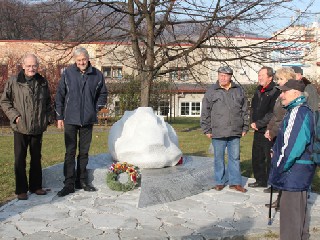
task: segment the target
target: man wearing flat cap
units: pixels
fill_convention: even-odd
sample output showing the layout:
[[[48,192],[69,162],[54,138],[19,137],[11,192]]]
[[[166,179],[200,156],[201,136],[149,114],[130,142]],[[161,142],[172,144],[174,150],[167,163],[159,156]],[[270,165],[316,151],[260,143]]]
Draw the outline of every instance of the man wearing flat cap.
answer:
[[[242,88],[231,80],[234,71],[229,66],[223,66],[218,69],[218,81],[209,88],[205,94],[202,103],[202,109],[200,123],[202,129],[204,133],[212,142],[214,150],[214,166],[215,190],[220,191],[228,184],[229,188],[243,193],[247,191],[242,185],[242,180],[240,168],[240,138],[245,135],[248,130],[249,121],[247,109],[247,101]],[[226,147],[228,154],[228,165],[226,168],[224,158]]]
[[[280,202],[281,209],[280,220],[280,239],[287,239],[294,240],[309,239],[307,209],[307,191],[311,184],[315,171],[316,166],[311,160],[311,156],[313,144],[313,133],[314,125],[313,112],[307,104],[305,96],[302,94],[306,88],[302,81],[297,81],[292,79],[283,85],[278,87],[282,91],[280,96],[282,104],[287,111],[286,115],[281,123],[279,131],[272,150],[272,156],[270,173],[268,183],[275,188],[282,190],[282,194]]]
[[[306,86],[304,91],[305,97],[306,95],[308,105],[310,106],[313,111],[319,110],[319,103],[320,101],[319,96],[315,87],[307,78],[303,76],[303,69],[299,66],[292,66],[291,68],[293,69],[296,75],[296,80],[298,80],[302,81],[305,85]]]

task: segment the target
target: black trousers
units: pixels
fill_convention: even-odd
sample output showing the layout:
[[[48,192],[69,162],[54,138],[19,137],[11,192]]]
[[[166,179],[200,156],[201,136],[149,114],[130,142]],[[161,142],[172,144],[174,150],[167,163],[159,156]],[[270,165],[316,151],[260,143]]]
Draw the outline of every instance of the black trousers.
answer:
[[[74,125],[65,124],[64,129],[66,153],[65,152],[64,171],[64,175],[65,179],[64,183],[66,187],[74,188],[75,181],[79,181],[87,183],[87,178],[88,176],[86,168],[88,163],[88,154],[90,147],[92,136],[93,125],[80,126]],[[79,149],[79,153],[77,157],[77,174],[75,168],[75,158],[77,150],[77,142]],[[79,135],[79,144],[77,138]]]
[[[15,194],[27,193],[29,189],[32,192],[42,188],[42,175],[41,158],[42,138],[42,134],[36,135],[27,135],[16,132],[14,132],[14,150],[15,162],[14,167],[16,187]],[[30,162],[29,179],[29,186],[26,171],[26,159],[28,147],[29,147],[30,156],[31,158]]]
[[[256,181],[263,185],[267,185],[269,174],[271,162],[271,158],[270,151],[273,144],[273,142],[264,137],[264,133],[256,132],[255,130],[254,135],[252,150],[252,165],[254,177]]]

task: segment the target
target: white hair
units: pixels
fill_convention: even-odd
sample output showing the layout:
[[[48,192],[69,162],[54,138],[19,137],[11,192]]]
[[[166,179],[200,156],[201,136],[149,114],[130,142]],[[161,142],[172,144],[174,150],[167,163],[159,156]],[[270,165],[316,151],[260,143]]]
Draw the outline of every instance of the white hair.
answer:
[[[22,58],[22,65],[23,63],[24,65],[25,59],[30,58],[30,57],[35,59],[37,64],[38,65],[39,65],[39,61],[36,55],[32,53],[26,53]]]
[[[75,57],[83,54],[84,55],[89,59],[89,55],[88,51],[84,48],[83,47],[79,47],[75,49],[73,53],[73,57]]]

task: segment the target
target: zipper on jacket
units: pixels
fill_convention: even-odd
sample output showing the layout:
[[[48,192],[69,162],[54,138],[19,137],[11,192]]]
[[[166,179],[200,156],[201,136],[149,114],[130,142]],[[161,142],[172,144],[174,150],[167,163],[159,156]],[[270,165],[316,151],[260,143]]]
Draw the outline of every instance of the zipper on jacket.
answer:
[[[83,126],[84,124],[84,111],[83,94],[83,90],[84,92],[86,82],[85,79],[86,74],[81,73],[82,79],[80,85],[81,86],[80,91],[80,102],[81,100],[80,105],[80,126]],[[83,86],[82,84],[83,81]]]
[[[68,97],[65,103],[64,114],[64,121],[66,119],[66,115],[67,111],[66,111],[68,106],[69,98],[70,97]],[[67,79],[65,76],[65,84],[67,89],[67,93],[69,93],[69,88]]]

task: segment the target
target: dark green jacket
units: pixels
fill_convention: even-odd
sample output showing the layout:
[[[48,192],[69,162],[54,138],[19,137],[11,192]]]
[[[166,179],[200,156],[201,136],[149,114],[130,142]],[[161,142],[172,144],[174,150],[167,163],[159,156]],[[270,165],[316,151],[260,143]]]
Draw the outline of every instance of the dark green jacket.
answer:
[[[39,74],[35,74],[33,81],[35,80],[34,89],[31,88],[25,79],[24,70],[22,70],[17,77],[10,78],[6,84],[4,91],[1,97],[0,104],[3,110],[9,119],[10,120],[10,124],[13,130],[20,133],[34,135],[43,133],[47,128],[52,111],[50,93],[47,80]],[[17,124],[15,121],[18,116],[20,116],[20,120]]]

